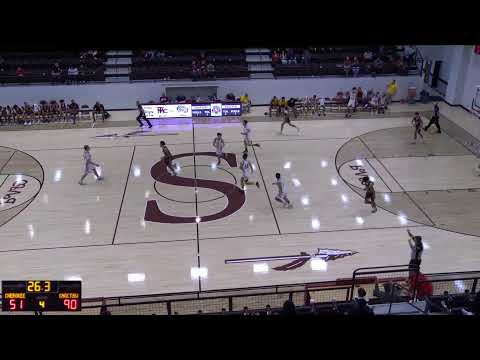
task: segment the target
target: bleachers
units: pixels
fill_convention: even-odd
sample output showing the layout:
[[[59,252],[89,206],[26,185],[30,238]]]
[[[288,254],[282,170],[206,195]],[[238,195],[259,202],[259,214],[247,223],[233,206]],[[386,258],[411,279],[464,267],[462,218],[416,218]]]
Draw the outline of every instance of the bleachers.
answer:
[[[310,59],[308,63],[303,62],[303,53],[304,49],[293,49],[293,56],[295,60],[291,59],[286,63],[279,63],[273,64],[274,68],[274,73],[275,77],[290,76],[298,77],[303,76],[324,76],[328,75],[345,76],[345,71],[343,65],[344,61],[347,56],[352,59],[356,56],[359,60],[359,75],[369,75],[373,73],[372,61],[363,61],[363,55],[365,51],[372,51],[374,60],[379,54],[379,47],[363,46],[350,46],[346,47],[309,47]],[[390,74],[407,75],[409,71],[402,71],[395,63],[390,60],[391,57],[396,58],[398,51],[394,46],[384,47],[381,58],[384,63],[381,68],[375,70],[375,74]],[[276,49],[272,51],[282,51],[282,49]]]
[[[159,55],[146,58],[143,51],[137,51],[132,59],[132,71],[130,76],[132,80],[163,79],[192,79],[192,59],[200,59],[201,53],[205,53],[205,59],[207,63],[212,63],[215,67],[215,78],[241,78],[248,77],[248,68],[243,50],[239,49],[210,49],[206,50],[178,49],[165,50]]]
[[[101,56],[97,59],[81,59],[79,52],[44,52],[40,53],[12,52],[2,52],[0,57],[3,61],[0,64],[0,84],[5,84],[18,83],[22,84],[27,83],[64,83],[68,79],[67,70],[69,66],[74,66],[78,68],[79,72],[77,82],[100,81],[104,81],[104,70],[103,59]],[[52,76],[51,71],[54,63],[58,62],[62,69],[61,74],[56,77]],[[16,71],[19,66],[24,70],[24,76],[20,77],[16,75]]]

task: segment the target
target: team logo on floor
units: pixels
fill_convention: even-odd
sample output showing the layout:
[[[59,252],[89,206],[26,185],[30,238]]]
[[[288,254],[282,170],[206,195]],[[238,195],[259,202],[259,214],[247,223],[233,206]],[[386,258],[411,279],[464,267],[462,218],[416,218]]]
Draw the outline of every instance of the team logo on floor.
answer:
[[[216,213],[201,217],[184,217],[173,214],[167,214],[160,209],[156,200],[150,200],[147,202],[144,220],[147,221],[161,223],[193,223],[213,221],[229,216],[239,210],[245,202],[245,192],[234,184],[222,181],[199,179],[170,174],[167,169],[167,165],[163,158],[151,168],[151,175],[157,182],[172,185],[184,187],[212,189],[224,194],[228,202],[226,207],[222,210]],[[232,153],[226,153],[224,158],[230,167],[237,167],[236,155]],[[195,153],[185,153],[172,156],[174,160],[187,157],[193,157]],[[215,152],[197,152],[194,156],[208,156],[217,158]]]
[[[312,261],[312,269],[326,270],[326,263],[328,262],[357,254],[357,251],[332,249],[324,249],[318,248],[314,254],[309,254],[305,252],[302,252],[298,255],[276,256],[252,258],[234,259],[229,259],[225,260],[225,264],[229,264],[253,262],[264,262],[275,261],[277,262],[291,260],[290,262],[271,268],[276,271],[288,271],[297,269],[305,265],[307,262]]]
[[[1,165],[0,180],[0,226],[6,223],[15,217],[31,203],[40,191],[44,180],[44,173],[42,168],[38,161],[31,156],[21,151],[4,147],[0,147],[0,161]]]

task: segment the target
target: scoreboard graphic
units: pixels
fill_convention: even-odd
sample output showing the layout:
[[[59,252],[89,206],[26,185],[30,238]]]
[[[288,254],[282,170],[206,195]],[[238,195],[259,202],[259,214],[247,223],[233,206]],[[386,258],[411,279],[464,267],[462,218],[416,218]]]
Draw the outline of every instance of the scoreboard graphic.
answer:
[[[72,312],[81,311],[81,281],[62,281],[40,280],[27,280],[23,281],[2,281],[2,311],[14,312],[19,311],[36,311],[40,312],[57,311],[61,311]]]

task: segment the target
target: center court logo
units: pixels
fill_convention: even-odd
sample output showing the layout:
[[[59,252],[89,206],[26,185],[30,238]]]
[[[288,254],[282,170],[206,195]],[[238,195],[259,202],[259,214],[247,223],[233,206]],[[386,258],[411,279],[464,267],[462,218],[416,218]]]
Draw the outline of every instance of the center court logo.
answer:
[[[201,221],[206,222],[221,219],[230,215],[241,209],[245,201],[245,192],[234,184],[222,181],[188,178],[190,177],[173,176],[167,170],[166,162],[162,159],[151,168],[151,176],[158,182],[170,185],[185,187],[212,189],[224,194],[228,202],[227,206],[222,210],[216,213],[201,217]],[[184,217],[173,214],[166,214],[160,209],[156,200],[147,201],[144,219],[146,221],[161,223],[196,223],[196,217]],[[178,154],[173,156],[173,160],[185,157],[202,156],[210,156],[216,158],[215,152],[198,152],[194,154],[190,153]],[[236,155],[232,153],[225,153],[225,159],[230,167],[237,167]]]

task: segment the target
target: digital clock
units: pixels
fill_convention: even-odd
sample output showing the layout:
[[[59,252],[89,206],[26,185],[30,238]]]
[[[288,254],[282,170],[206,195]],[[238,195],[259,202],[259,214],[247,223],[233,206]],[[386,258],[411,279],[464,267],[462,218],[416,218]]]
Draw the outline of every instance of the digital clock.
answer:
[[[2,281],[2,311],[38,311],[42,312],[55,311],[81,311],[81,281],[62,281],[40,280],[27,280],[23,281]]]

